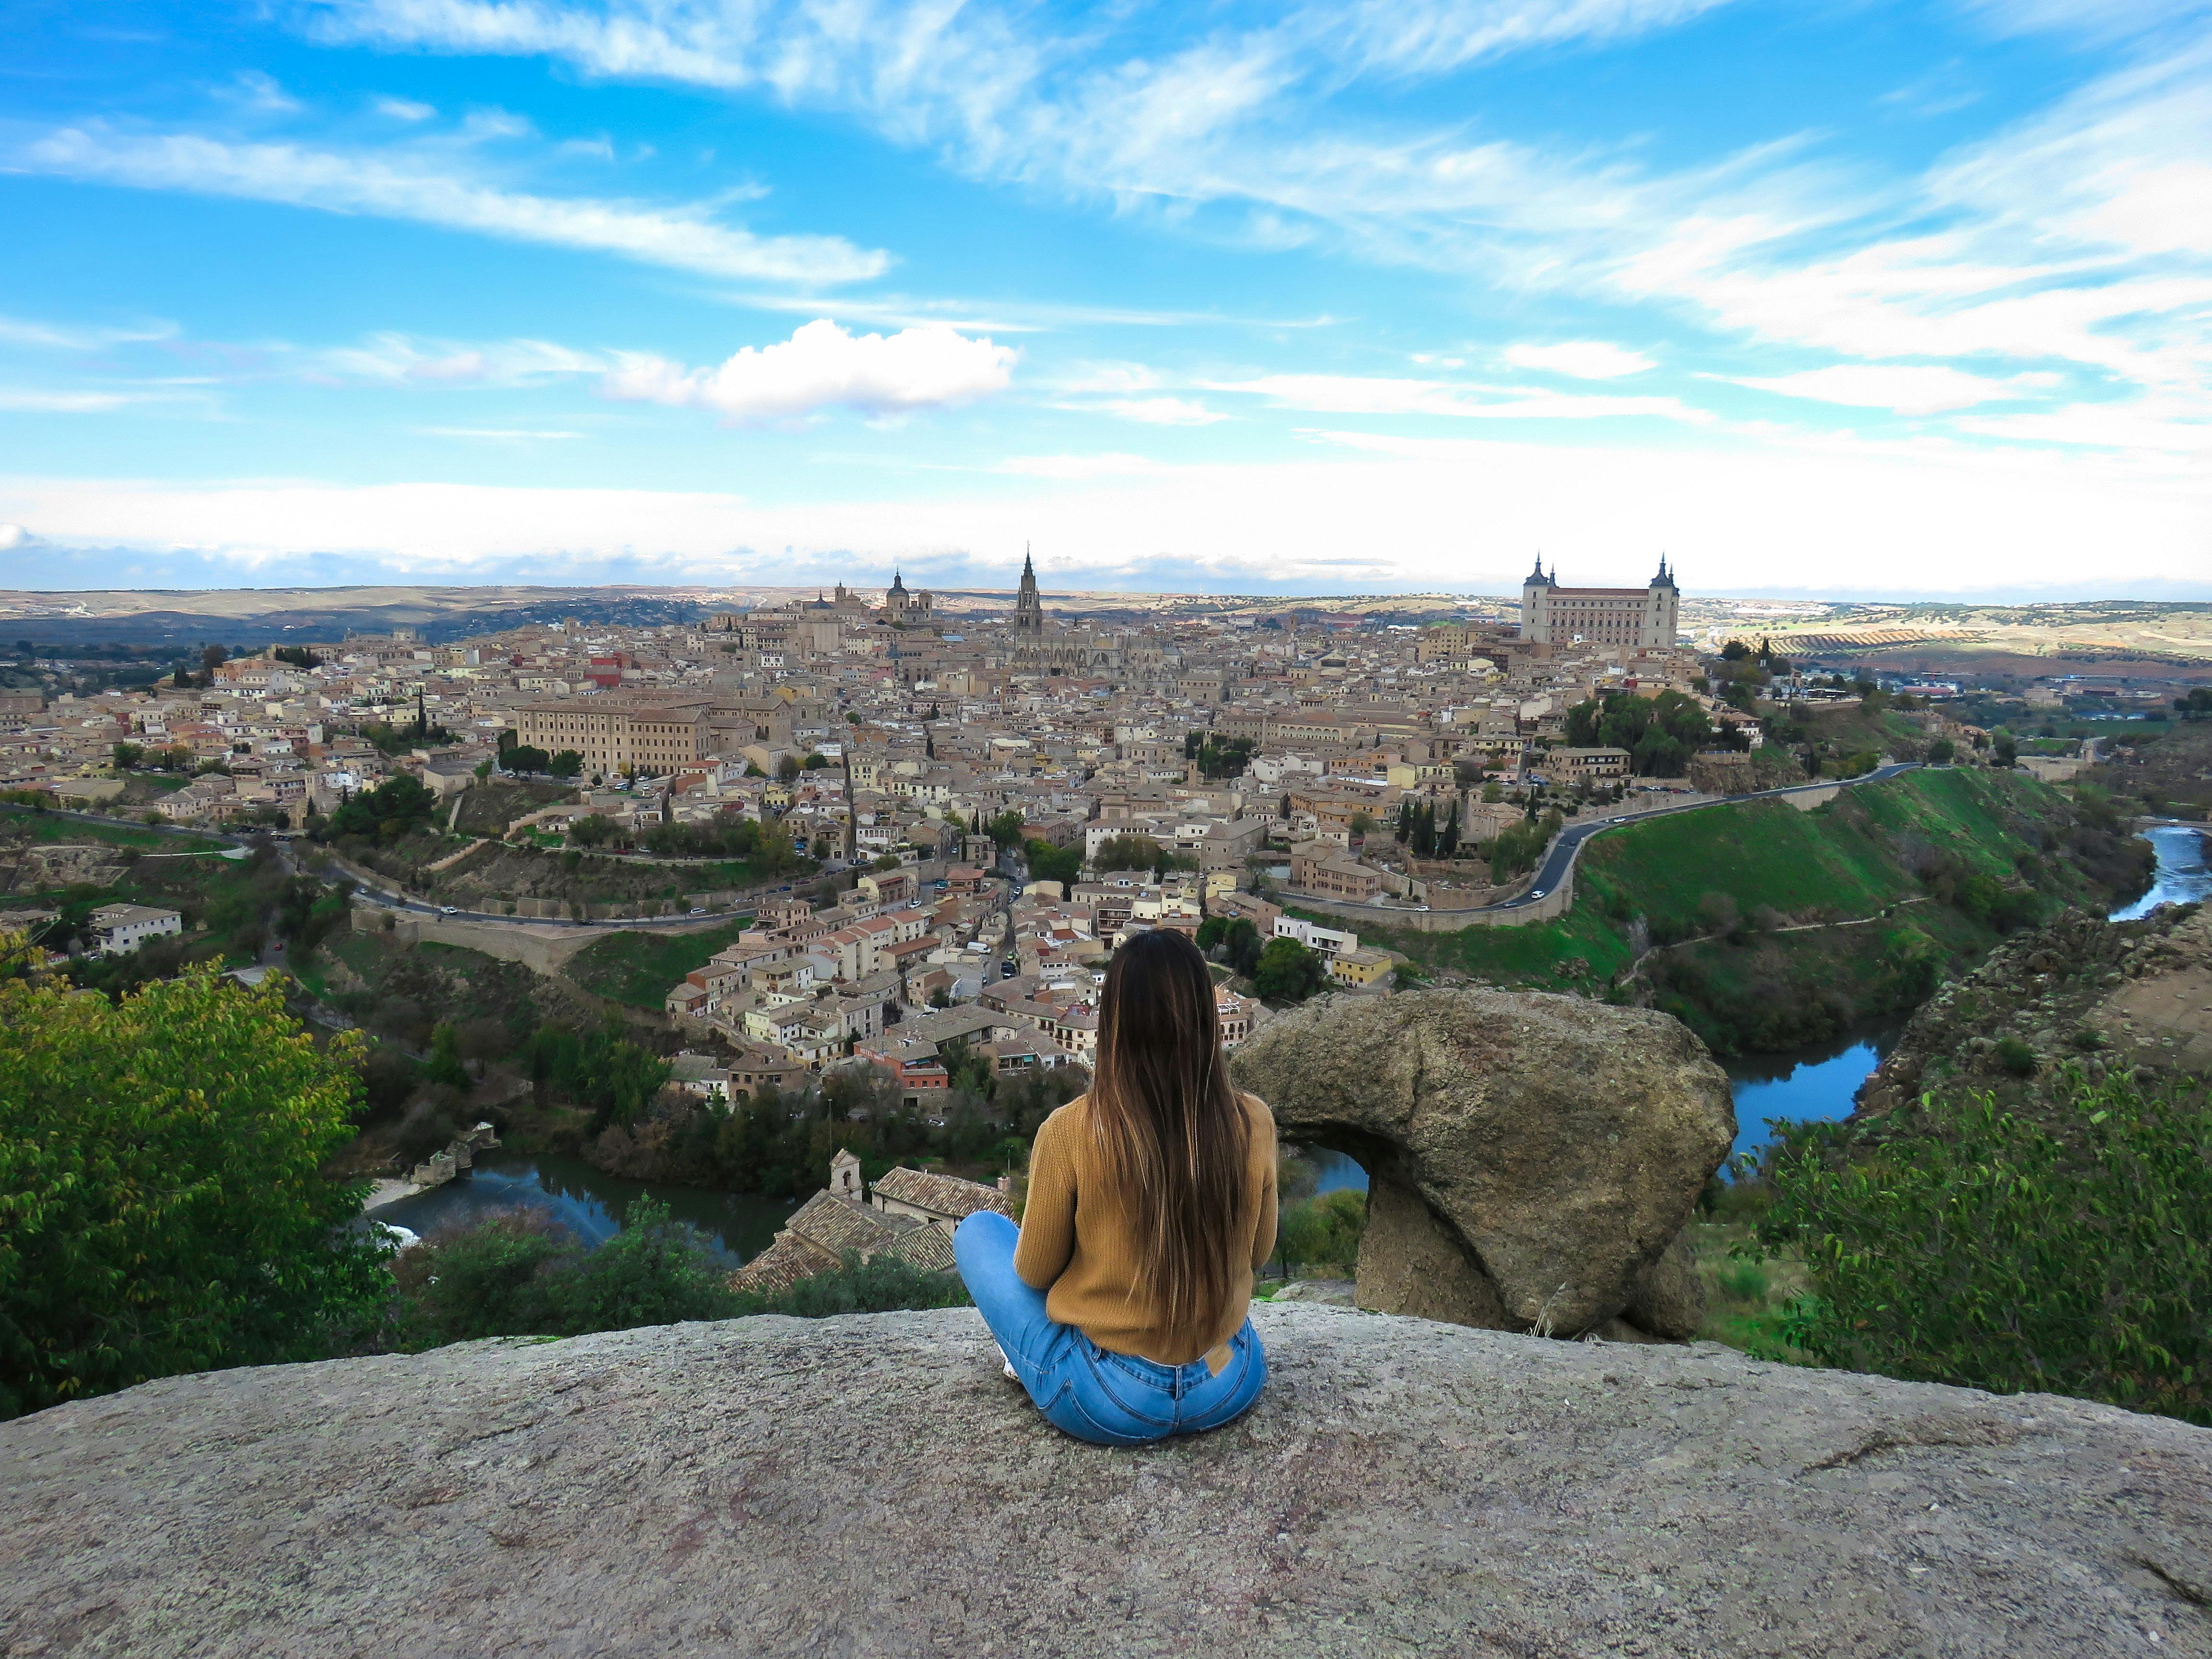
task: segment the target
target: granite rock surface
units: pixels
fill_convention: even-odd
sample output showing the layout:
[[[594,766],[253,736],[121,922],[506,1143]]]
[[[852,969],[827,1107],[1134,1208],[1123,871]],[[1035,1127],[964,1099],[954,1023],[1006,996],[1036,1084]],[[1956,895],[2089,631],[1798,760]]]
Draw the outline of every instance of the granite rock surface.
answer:
[[[1667,1014],[1549,994],[1455,989],[1413,992],[1386,998],[1328,997],[1272,1021],[1234,1056],[1237,1080],[1269,1102],[1283,1139],[1328,1146],[1356,1158],[1370,1173],[1370,1209],[1357,1269],[1361,1307],[1485,1327],[1574,1336],[1623,1319],[1656,1337],[1686,1337],[1700,1324],[1703,1291],[1675,1243],[1702,1188],[1729,1150],[1736,1130],[1727,1077],[1689,1030]]]
[[[1758,1364],[1722,1348],[1563,1342],[1321,1305],[1255,1309],[1273,1374],[1255,1409],[1217,1433],[1132,1451],[1096,1449],[1059,1436],[1003,1381],[981,1322],[966,1309],[802,1322],[772,1317],[173,1378],[0,1426],[0,1654],[425,1658],[430,1656],[970,1656],[1050,1654],[1396,1656],[1917,1655],[2026,1659],[2212,1654],[2212,1431],[2048,1396],[2012,1397]]]

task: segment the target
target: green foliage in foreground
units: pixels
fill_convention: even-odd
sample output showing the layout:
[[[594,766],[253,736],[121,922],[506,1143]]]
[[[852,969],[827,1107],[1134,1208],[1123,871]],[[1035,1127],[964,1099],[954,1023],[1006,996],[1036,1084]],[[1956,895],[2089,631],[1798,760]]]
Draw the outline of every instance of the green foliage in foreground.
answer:
[[[2088,1087],[2076,1075],[2063,1079],[2063,1139],[1984,1097],[1927,1101],[1883,1126],[1880,1139],[1851,1124],[1808,1124],[1790,1132],[1769,1167],[1775,1201],[1757,1229],[1765,1254],[1802,1250],[1813,1293],[1793,1304],[1783,1322],[1785,1340],[1824,1363],[1902,1377],[2013,1392],[2040,1389],[2212,1424],[2212,1098],[2203,1090],[2146,1094],[2124,1081]]]
[[[624,1231],[594,1250],[586,1250],[574,1235],[540,1212],[514,1210],[439,1237],[398,1257],[393,1270],[400,1300],[397,1334],[403,1346],[418,1348],[495,1336],[564,1335],[774,1312],[803,1317],[969,1304],[966,1290],[953,1275],[923,1272],[901,1261],[846,1259],[843,1267],[771,1295],[738,1293],[727,1285],[731,1267],[693,1227],[672,1221],[665,1205],[641,1200],[631,1207]]]
[[[357,1038],[341,1036],[323,1050],[285,1009],[279,981],[249,989],[204,967],[112,1001],[15,981],[0,985],[0,1418],[185,1370],[319,1357],[370,1320],[389,1291],[379,1255],[339,1230],[358,1210],[363,1187],[324,1181],[317,1166],[354,1133],[349,1119],[359,1093]]]
[[[1350,1268],[1357,1262],[1360,1241],[1366,1224],[1367,1193],[1356,1189],[1340,1188],[1320,1196],[1284,1204],[1279,1212],[1276,1255],[1289,1273],[1294,1276],[1309,1269],[1328,1267]]]

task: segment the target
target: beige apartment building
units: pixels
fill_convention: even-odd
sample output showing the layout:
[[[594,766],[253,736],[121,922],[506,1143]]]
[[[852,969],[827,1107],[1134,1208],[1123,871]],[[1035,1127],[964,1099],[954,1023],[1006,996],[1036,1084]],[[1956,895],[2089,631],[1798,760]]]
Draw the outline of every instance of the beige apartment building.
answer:
[[[585,698],[550,700],[521,706],[516,714],[519,743],[556,755],[564,750],[576,750],[589,772],[612,774],[632,769],[639,775],[659,775],[707,758],[710,749],[710,700],[665,700],[634,694],[614,694]]]

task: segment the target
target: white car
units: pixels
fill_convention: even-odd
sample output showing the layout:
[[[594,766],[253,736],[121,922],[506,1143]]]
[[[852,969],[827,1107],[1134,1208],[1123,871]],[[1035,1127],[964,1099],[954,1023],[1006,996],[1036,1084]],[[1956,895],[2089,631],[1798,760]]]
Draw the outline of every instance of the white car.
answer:
[[[1546,896],[1547,890],[1538,889],[1534,890],[1528,896],[1529,899],[1534,900],[1540,899]]]
[[[439,913],[442,915],[456,915],[460,913],[459,908],[448,905],[441,907]]]
[[[693,907],[689,914],[693,916],[702,916],[709,914],[704,907]]]

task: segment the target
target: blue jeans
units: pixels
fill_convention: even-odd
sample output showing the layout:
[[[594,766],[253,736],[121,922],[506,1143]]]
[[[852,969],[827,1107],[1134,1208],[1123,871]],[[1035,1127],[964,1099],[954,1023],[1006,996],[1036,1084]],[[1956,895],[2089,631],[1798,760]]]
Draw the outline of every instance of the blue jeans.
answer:
[[[961,1275],[1004,1354],[1042,1416],[1062,1431],[1094,1444],[1128,1446],[1215,1428],[1231,1421],[1250,1407],[1266,1381],[1266,1356],[1249,1318],[1230,1340],[1231,1358],[1217,1376],[1202,1359],[1177,1367],[1103,1350],[1079,1330],[1049,1318],[1045,1294],[1024,1283],[1012,1267],[1018,1231],[1012,1220],[992,1212],[978,1212],[963,1219],[955,1233],[954,1251]]]

